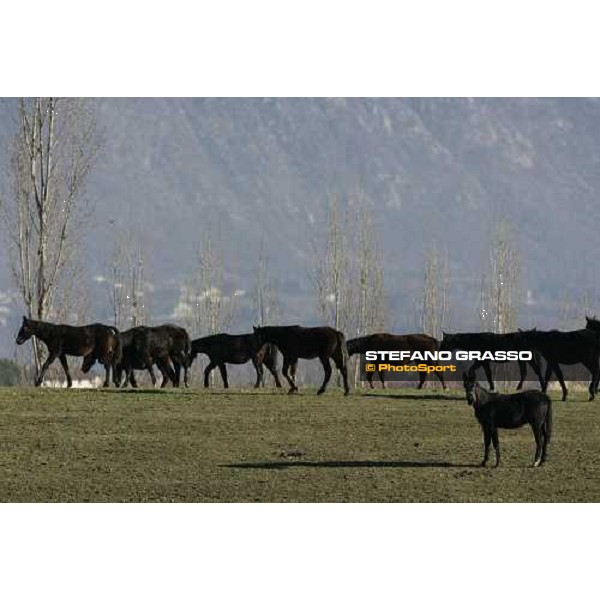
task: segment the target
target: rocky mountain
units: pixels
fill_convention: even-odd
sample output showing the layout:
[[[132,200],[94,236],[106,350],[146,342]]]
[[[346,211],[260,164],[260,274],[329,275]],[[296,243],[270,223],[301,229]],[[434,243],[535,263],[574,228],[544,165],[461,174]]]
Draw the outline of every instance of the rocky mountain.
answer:
[[[96,319],[107,319],[106,292],[95,279],[105,273],[118,230],[135,231],[144,236],[155,297],[152,304],[156,319],[171,318],[180,296],[181,284],[191,274],[204,233],[210,230],[223,248],[227,290],[251,291],[260,245],[264,244],[286,322],[317,323],[318,319],[310,273],[315,268],[310,244],[324,229],[328,202],[335,193],[343,201],[361,194],[369,201],[384,253],[384,268],[390,308],[390,329],[414,329],[426,254],[433,242],[447,253],[450,271],[449,323],[452,329],[478,329],[478,291],[494,224],[503,217],[513,225],[522,262],[522,285],[527,294],[520,316],[523,325],[557,326],[565,302],[576,306],[584,296],[592,310],[598,294],[594,273],[600,254],[596,243],[600,186],[600,101],[593,99],[318,99],[170,99],[105,99],[96,100],[97,121],[104,137],[103,151],[88,184],[89,199],[95,208],[91,226],[85,237],[86,266]],[[12,352],[11,335],[22,309],[4,298],[12,286],[4,263],[0,271],[0,355]],[[8,148],[14,127],[14,100],[0,102],[0,187],[5,195]],[[242,297],[236,331],[250,328],[253,304],[248,292]]]

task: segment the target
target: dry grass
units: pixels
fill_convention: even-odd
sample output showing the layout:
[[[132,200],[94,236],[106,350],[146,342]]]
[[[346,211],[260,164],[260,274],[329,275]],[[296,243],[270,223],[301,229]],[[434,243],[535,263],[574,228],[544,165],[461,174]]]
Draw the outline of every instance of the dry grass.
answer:
[[[482,455],[482,435],[460,391],[444,394],[434,391],[355,392],[345,399],[336,388],[321,397],[307,390],[295,397],[264,391],[145,390],[140,392],[0,388],[0,497],[2,501],[180,502],[297,502],[600,501],[600,401],[588,403],[584,394],[573,394],[568,403],[554,402],[554,432],[547,465],[533,470],[534,439],[529,428],[500,432],[502,463],[499,469],[477,467]]]

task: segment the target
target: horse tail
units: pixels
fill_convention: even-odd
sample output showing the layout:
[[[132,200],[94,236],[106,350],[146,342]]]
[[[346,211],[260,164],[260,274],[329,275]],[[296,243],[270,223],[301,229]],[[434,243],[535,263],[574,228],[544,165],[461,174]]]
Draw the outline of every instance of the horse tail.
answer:
[[[343,333],[338,331],[337,334],[338,340],[338,344],[340,345],[341,353],[342,365],[345,369],[347,367],[350,357],[345,337]]]
[[[185,341],[185,346],[184,350],[185,358],[185,368],[190,368],[192,361],[192,356],[191,358],[192,348],[191,339],[189,335],[186,330]]]
[[[110,327],[114,334],[114,341],[115,339],[113,350],[112,358],[113,366],[122,362],[123,348],[120,331],[115,327]]]
[[[355,338],[346,342],[346,346],[349,357],[350,356],[360,351],[359,348],[360,339],[359,338]]]

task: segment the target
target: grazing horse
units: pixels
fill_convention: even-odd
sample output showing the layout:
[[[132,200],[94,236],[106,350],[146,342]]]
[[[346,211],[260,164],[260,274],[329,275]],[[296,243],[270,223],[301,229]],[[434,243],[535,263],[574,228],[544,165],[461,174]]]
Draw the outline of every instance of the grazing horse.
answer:
[[[59,358],[67,379],[67,387],[72,387],[72,380],[68,368],[67,355],[84,357],[83,371],[87,372],[93,363],[97,360],[105,367],[106,373],[104,387],[109,387],[110,369],[115,355],[119,349],[119,341],[118,332],[115,328],[98,323],[84,326],[73,326],[33,320],[23,316],[23,321],[15,342],[20,345],[24,343],[33,336],[42,341],[48,347],[48,356],[41,369],[35,381],[35,386],[40,386],[48,368],[56,358]]]
[[[548,383],[554,371],[562,389],[563,395],[562,400],[566,402],[567,390],[560,364],[572,365],[581,363],[591,372],[591,381],[589,387],[590,401],[594,399],[600,376],[600,341],[596,332],[589,329],[583,329],[564,332],[555,330],[547,331],[540,331],[534,329],[526,331],[520,330],[530,348],[538,350],[546,361],[546,371],[542,391],[546,391]]]
[[[540,354],[529,346],[523,334],[519,332],[500,334],[488,332],[464,333],[453,334],[443,333],[443,338],[440,347],[440,351],[464,350],[469,351],[492,351],[532,351],[532,357],[529,363],[538,378],[541,388],[545,391],[540,365]],[[475,373],[479,367],[483,368],[492,392],[495,388],[490,364],[491,360],[476,360],[470,368],[470,372]],[[519,359],[518,363],[520,374],[520,379],[516,389],[521,391],[527,372],[526,362]],[[497,362],[508,362],[506,361],[493,361]]]
[[[227,374],[226,363],[235,364],[243,364],[251,360],[256,371],[257,379],[254,387],[258,388],[263,380],[264,374],[263,363],[275,378],[276,387],[280,388],[281,384],[277,372],[277,348],[272,344],[259,344],[254,334],[233,335],[222,333],[193,340],[191,345],[190,366],[198,353],[206,354],[209,358],[209,363],[204,372],[204,387],[209,387],[209,374],[214,368],[219,367],[225,388],[229,388]]]
[[[526,424],[531,426],[535,438],[536,448],[533,466],[537,467],[546,460],[547,452],[547,446],[550,441],[552,428],[552,404],[548,396],[539,390],[529,390],[513,394],[502,394],[486,392],[477,382],[474,373],[463,373],[463,378],[468,404],[473,406],[476,417],[482,428],[484,439],[484,458],[480,466],[484,467],[488,461],[490,442],[492,442],[495,450],[496,459],[495,468],[500,464],[500,452],[498,434],[498,428],[511,429],[519,428]]]
[[[191,350],[191,342],[189,336],[184,328],[173,325],[163,325],[155,327],[139,326],[124,332],[127,345],[115,360],[116,385],[120,383],[123,370],[125,373],[125,385],[132,380],[133,369],[150,369],[153,364],[157,364],[163,374],[163,379],[161,387],[166,387],[168,380],[172,381],[174,388],[179,386],[181,369],[184,368],[184,382],[187,388],[188,378],[189,357]]]
[[[331,377],[332,369],[329,359],[333,358],[337,368],[342,375],[345,395],[349,395],[349,389],[347,373],[348,353],[344,334],[330,327],[316,327],[308,328],[295,325],[291,326],[276,326],[254,327],[254,332],[259,344],[271,343],[277,346],[283,357],[282,373],[290,385],[289,394],[299,391],[295,381],[295,376],[298,360],[320,358],[325,374],[323,382],[317,393],[322,395]],[[287,373],[291,368],[291,376]]]
[[[349,355],[357,354],[362,354],[368,351],[395,351],[426,352],[424,351],[434,352],[438,350],[438,341],[433,337],[423,334],[417,334],[397,335],[386,333],[379,333],[348,340],[347,345]],[[427,372],[419,372],[419,380],[418,389],[422,389],[427,377]],[[435,372],[435,374],[441,383],[444,390],[446,389],[443,373]],[[374,372],[367,372],[367,381],[372,389]],[[384,389],[385,389],[385,381],[384,372],[379,371],[378,375]],[[437,365],[437,361],[422,360],[421,363]]]

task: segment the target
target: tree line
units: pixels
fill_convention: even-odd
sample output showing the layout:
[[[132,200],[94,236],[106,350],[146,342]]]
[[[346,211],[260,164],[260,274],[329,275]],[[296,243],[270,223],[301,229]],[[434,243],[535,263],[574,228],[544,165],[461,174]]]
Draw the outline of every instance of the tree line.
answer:
[[[65,321],[74,313],[80,320],[87,310],[87,277],[81,261],[83,250],[82,238],[92,221],[92,209],[85,194],[87,182],[100,154],[103,140],[96,123],[93,101],[73,98],[35,98],[18,100],[15,134],[10,147],[10,192],[0,199],[0,220],[13,282],[26,315],[37,320]],[[371,201],[359,192],[354,197],[344,198],[334,194],[326,202],[326,226],[308,241],[308,253],[312,258],[309,275],[314,286],[316,310],[323,322],[354,337],[385,330],[389,326],[388,289],[384,269],[385,257]],[[228,330],[234,322],[238,307],[237,293],[224,294],[223,247],[218,239],[206,233],[197,252],[195,268],[184,283],[177,313],[180,321],[195,337]],[[488,262],[482,270],[480,293],[480,329],[501,333],[515,329],[522,300],[521,260],[514,232],[509,222],[501,219],[491,234]],[[147,257],[143,236],[120,230],[116,235],[104,279],[113,324],[120,330],[152,322],[152,286],[147,274]],[[420,330],[439,339],[450,318],[449,291],[451,271],[447,253],[433,241],[423,260],[423,278],[418,306]],[[262,243],[259,251],[251,295],[255,325],[274,324],[286,316],[281,311],[276,284],[269,268],[269,258]],[[35,373],[40,371],[42,348],[34,342],[31,348]]]

